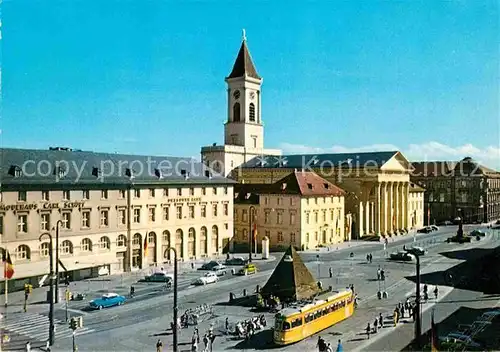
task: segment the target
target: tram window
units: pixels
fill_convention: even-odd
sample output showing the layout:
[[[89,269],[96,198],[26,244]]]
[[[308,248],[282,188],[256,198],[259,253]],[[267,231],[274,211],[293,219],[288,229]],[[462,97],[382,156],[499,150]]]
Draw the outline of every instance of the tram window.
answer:
[[[281,330],[282,322],[281,320],[276,320],[275,323],[275,329],[279,331]]]
[[[323,309],[322,312],[322,314],[323,316],[327,315],[328,312],[327,309]]]
[[[288,322],[284,322],[283,325],[283,330],[289,330],[290,328],[290,323]]]
[[[302,324],[302,319],[300,318],[298,318],[293,321],[292,322],[291,327],[293,328],[299,326],[303,325]]]
[[[304,321],[305,319],[305,323],[308,323],[311,319],[310,320],[310,315],[308,315],[310,314],[306,315]]]

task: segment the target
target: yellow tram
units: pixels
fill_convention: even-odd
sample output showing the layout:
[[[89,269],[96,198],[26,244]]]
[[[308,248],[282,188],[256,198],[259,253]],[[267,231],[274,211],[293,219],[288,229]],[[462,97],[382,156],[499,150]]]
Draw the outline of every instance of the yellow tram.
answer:
[[[340,292],[332,292],[322,298],[317,298],[313,301],[306,302],[285,308],[276,314],[275,319],[273,339],[276,344],[281,345],[287,345],[297,342],[317,333],[351,316],[354,311],[354,293],[350,290],[345,290]]]

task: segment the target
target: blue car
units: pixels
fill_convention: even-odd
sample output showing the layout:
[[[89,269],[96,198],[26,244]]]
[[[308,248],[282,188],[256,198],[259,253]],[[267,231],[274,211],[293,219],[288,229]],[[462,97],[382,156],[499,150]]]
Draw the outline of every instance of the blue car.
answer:
[[[118,306],[124,304],[126,300],[126,298],[115,293],[106,293],[100,298],[95,299],[91,301],[90,302],[89,304],[91,309],[97,309],[101,310],[101,309],[110,307],[114,306]]]

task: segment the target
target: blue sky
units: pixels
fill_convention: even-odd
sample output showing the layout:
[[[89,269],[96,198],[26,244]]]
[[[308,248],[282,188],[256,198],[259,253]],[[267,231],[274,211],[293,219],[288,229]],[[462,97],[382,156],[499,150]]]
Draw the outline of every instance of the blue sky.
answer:
[[[223,126],[227,110],[224,77],[229,74],[241,42],[241,29],[246,28],[249,47],[260,75],[264,77],[262,96],[266,146],[292,152],[339,151],[398,148],[414,159],[459,158],[469,154],[483,160],[499,158],[499,5],[496,0],[444,1],[311,1],[291,6],[289,1],[144,1],[120,0],[68,1],[4,0],[2,12],[2,144],[9,147],[44,148],[57,145],[87,150],[148,154],[199,156],[200,146],[223,142]]]

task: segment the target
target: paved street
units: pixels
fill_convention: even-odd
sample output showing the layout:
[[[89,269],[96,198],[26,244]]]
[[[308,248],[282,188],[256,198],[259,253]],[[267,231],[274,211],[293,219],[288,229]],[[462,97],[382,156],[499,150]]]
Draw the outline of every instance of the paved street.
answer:
[[[325,287],[332,286],[339,289],[353,283],[360,300],[358,309],[353,317],[326,330],[322,335],[334,346],[340,337],[346,350],[364,349],[368,341],[362,331],[368,321],[372,321],[379,313],[390,314],[396,305],[414,292],[415,284],[409,278],[414,275],[415,265],[411,263],[390,262],[385,257],[382,243],[353,242],[330,250],[310,251],[300,254],[315,277],[319,274]],[[83,315],[85,329],[79,330],[76,338],[80,351],[107,350],[143,351],[153,348],[158,337],[169,347],[172,342],[171,331],[166,331],[172,318],[172,293],[163,291],[160,284],[137,283],[136,288],[136,297],[123,306],[92,312],[84,311],[88,301],[70,302],[68,312],[70,316]],[[212,323],[221,332],[215,343],[215,350],[266,349],[269,332],[258,334],[248,345],[223,335],[222,330],[223,322],[227,316],[232,323],[251,317],[253,313],[247,308],[227,305],[230,291],[240,296],[244,288],[253,293],[256,285],[264,285],[278,261],[256,261],[259,273],[247,277],[227,275],[219,283],[202,287],[194,287],[191,282],[204,272],[185,269],[179,279],[179,313],[204,303],[215,305],[215,318],[200,323],[200,334]],[[35,345],[41,345],[47,338],[48,323],[47,318],[48,306],[44,304],[31,304],[28,313],[20,313],[21,306],[10,306],[1,324],[2,328],[16,338],[16,343],[11,345],[20,345],[28,339]],[[478,247],[493,247],[495,235],[490,234],[481,241],[463,245],[443,243],[445,238],[456,231],[456,227],[443,228],[437,233],[416,235],[416,244],[426,248],[430,251],[421,260],[422,274],[445,270],[458,264],[462,260],[445,257],[437,253],[451,250]],[[128,295],[129,285],[142,276],[136,276],[125,279],[111,277],[107,282],[73,283],[73,290],[83,290],[86,284],[89,299],[109,290]],[[58,322],[55,351],[65,351],[71,348],[71,334],[65,322],[65,308],[62,302],[55,311]],[[315,350],[317,335],[295,345],[276,350]],[[414,243],[414,236],[408,235],[389,242],[387,253],[399,249],[405,244]],[[387,344],[383,348],[376,345],[392,340],[391,333],[394,328],[389,328],[369,341],[377,348],[387,349]],[[376,271],[379,266],[386,270],[385,289],[376,279]],[[455,294],[450,287],[440,286],[440,299],[445,300]],[[192,332],[191,328],[181,331],[180,342],[189,344]],[[387,291],[388,299],[378,300],[376,294],[379,289]],[[365,257],[367,253],[373,253],[373,262],[367,265]],[[431,299],[424,309],[428,309],[436,303]],[[267,321],[272,325],[273,315],[266,314]],[[328,267],[333,269],[333,279],[328,276]],[[190,345],[183,345],[183,350],[188,350]],[[403,347],[410,340],[401,341]],[[354,252],[354,259],[349,257],[350,252]],[[282,255],[274,254],[279,261]],[[405,327],[413,324],[400,324]]]

